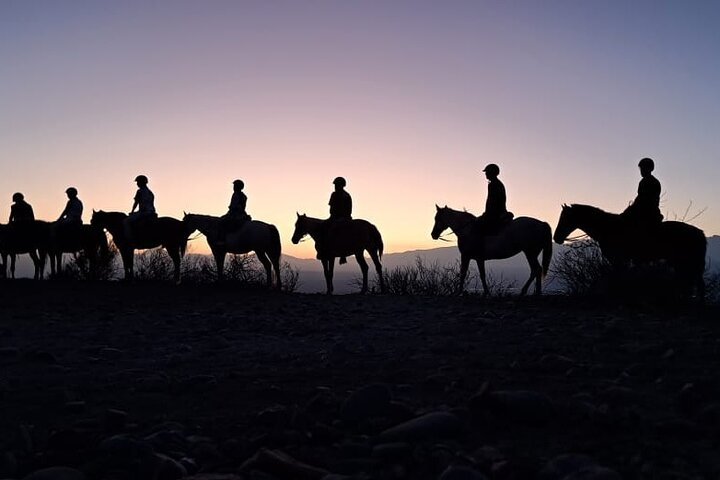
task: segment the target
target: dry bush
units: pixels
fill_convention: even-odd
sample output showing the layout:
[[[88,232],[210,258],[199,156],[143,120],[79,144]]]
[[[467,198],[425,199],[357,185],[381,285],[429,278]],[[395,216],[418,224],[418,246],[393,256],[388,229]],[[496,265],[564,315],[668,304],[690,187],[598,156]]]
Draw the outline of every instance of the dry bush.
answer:
[[[226,282],[235,283],[244,288],[265,288],[266,282],[266,274],[264,268],[254,255],[241,254],[243,255],[230,255],[226,258],[224,271]],[[183,282],[204,284],[217,282],[217,270],[214,258],[206,255],[189,255],[183,260],[182,273]],[[286,262],[282,262],[280,268],[280,276],[282,283],[282,290],[286,292],[295,292],[299,284],[299,271]]]
[[[420,257],[416,257],[414,265],[400,266],[383,272],[387,294],[397,295],[449,296],[458,294],[458,281],[460,274],[460,264],[459,260],[452,264],[443,266],[439,265],[436,261],[428,264]],[[491,296],[508,296],[514,287],[514,282],[507,281],[502,275],[498,278],[493,277],[492,272],[487,272],[486,279]],[[482,293],[481,281],[476,270],[470,268],[462,290],[474,293]],[[374,278],[372,282],[372,291],[376,292],[380,291],[378,279]],[[358,287],[362,285],[362,277],[357,277],[354,282]]]
[[[91,262],[87,254],[83,251],[71,254],[70,260],[62,266],[62,276],[69,279],[80,280],[100,280],[104,281],[117,279],[121,270],[119,259],[119,252],[114,243],[110,242],[107,251],[102,251],[98,252],[94,262]]]
[[[171,281],[173,278],[174,266],[171,258],[163,248],[155,248],[142,251],[134,256],[134,278],[138,280],[153,281]]]
[[[550,270],[551,280],[558,283],[562,292],[571,295],[586,295],[600,292],[612,271],[612,267],[602,254],[599,246],[594,240],[581,240],[571,244],[566,252],[554,258]]]
[[[716,304],[720,303],[720,270],[714,269],[716,270],[707,269],[704,276],[706,289],[706,293],[705,298],[707,302]]]

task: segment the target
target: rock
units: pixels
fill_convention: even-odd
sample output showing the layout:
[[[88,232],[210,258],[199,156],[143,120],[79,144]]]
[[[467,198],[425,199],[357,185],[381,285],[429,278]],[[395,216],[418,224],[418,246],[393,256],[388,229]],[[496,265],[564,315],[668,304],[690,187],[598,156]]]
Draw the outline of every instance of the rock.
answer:
[[[348,422],[357,422],[375,416],[381,416],[386,410],[392,398],[392,394],[387,386],[378,384],[373,384],[361,388],[353,393],[346,399],[341,408],[340,415],[341,419]]]
[[[17,471],[18,465],[17,459],[13,453],[9,451],[0,452],[0,477],[11,477],[15,475]]]
[[[127,412],[121,410],[113,409],[107,409],[104,414],[103,423],[105,431],[112,433],[116,433],[120,432],[124,430],[126,425],[128,416]]]
[[[180,456],[188,451],[189,447],[189,443],[181,431],[173,429],[168,430],[161,430],[145,437],[145,441],[157,452],[176,456]]]
[[[586,455],[578,454],[564,454],[555,457],[548,462],[539,473],[538,480],[560,480],[573,473],[580,470],[596,466],[594,459]]]
[[[604,467],[596,466],[592,466],[587,468],[579,470],[564,477],[562,480],[622,480],[622,477],[615,471]]]
[[[487,477],[481,473],[471,468],[463,466],[450,466],[440,475],[439,480],[487,480]]]
[[[72,401],[66,402],[64,406],[65,410],[71,413],[81,413],[85,411],[87,406],[85,401],[79,400],[75,400],[77,401]]]
[[[6,362],[18,359],[20,356],[20,349],[13,347],[0,347],[0,361]]]
[[[556,410],[554,405],[549,396],[535,391],[516,390],[512,391],[494,391],[473,399],[471,405],[474,410],[484,409],[490,412],[496,417],[509,419],[530,424],[544,424],[555,416]]]
[[[252,457],[243,463],[240,467],[240,472],[248,472],[254,470],[258,470],[266,472],[278,477],[290,480],[301,478],[309,480],[320,480],[331,472],[298,461],[292,457],[281,451],[275,450],[261,449]]]
[[[385,461],[390,460],[390,461],[402,459],[409,455],[412,451],[412,447],[409,443],[403,442],[397,442],[393,443],[388,443],[376,445],[372,450],[372,457]]]
[[[187,472],[184,466],[170,457],[160,454],[156,454],[157,463],[155,480],[176,480],[187,476]]]
[[[412,442],[415,441],[421,441],[430,438],[448,438],[457,436],[460,433],[462,425],[459,419],[456,415],[446,412],[432,412],[415,418],[390,428],[384,431],[378,435],[378,441],[383,442],[406,441]]]
[[[22,479],[25,480],[85,480],[85,475],[80,471],[73,468],[65,467],[49,467],[33,472]]]
[[[242,477],[234,474],[218,473],[200,473],[185,478],[185,480],[242,480]]]

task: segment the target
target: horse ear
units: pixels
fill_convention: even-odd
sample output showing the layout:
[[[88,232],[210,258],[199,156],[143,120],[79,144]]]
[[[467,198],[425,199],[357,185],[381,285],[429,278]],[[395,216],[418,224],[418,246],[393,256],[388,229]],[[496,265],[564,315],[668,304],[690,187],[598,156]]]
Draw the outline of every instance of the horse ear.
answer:
[[[435,203],[436,209],[437,210],[439,211],[440,209],[440,207],[436,204]]]
[[[300,216],[299,212],[296,211],[296,214],[297,218],[300,218]]]

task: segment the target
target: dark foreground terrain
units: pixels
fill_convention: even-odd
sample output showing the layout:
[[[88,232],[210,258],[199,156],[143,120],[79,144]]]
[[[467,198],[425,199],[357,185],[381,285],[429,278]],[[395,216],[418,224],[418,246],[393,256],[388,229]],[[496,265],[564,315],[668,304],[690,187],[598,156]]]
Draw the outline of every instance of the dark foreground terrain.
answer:
[[[10,281],[0,284],[0,478],[64,479],[172,479],[187,476],[205,479],[331,479],[348,477],[389,479],[511,479],[718,478],[720,472],[720,324],[717,307],[697,309],[613,306],[560,298],[484,300],[476,297],[436,298],[278,294],[222,288],[139,283],[133,285]]]

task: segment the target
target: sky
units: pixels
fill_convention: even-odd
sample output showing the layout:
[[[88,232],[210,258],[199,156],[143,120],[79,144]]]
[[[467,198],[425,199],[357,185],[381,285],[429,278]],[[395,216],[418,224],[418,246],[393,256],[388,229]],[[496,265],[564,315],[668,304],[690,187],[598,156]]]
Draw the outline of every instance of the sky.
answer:
[[[40,219],[55,220],[65,205],[65,188],[76,186],[89,220],[92,209],[130,211],[137,174],[148,175],[159,214],[182,218],[183,212],[221,215],[227,211],[234,178],[244,179],[248,214],[279,227],[285,254],[308,258],[313,256],[312,242],[290,244],[296,212],[326,218],[333,178],[343,175],[354,201],[354,217],[368,219],[382,231],[386,253],[446,246],[430,238],[436,204],[482,213],[487,190],[482,170],[487,163],[498,163],[508,195],[508,209],[519,215],[537,217],[555,226],[563,203],[585,203],[619,213],[634,198],[640,177],[637,164],[642,157],[653,157],[663,189],[661,209],[667,218],[689,218],[709,236],[720,234],[720,28],[720,2],[644,0],[446,1],[305,1],[257,0],[164,1],[0,0],[0,221],[7,221],[13,192],[22,191]],[[203,239],[196,239],[192,251],[207,251]]]

